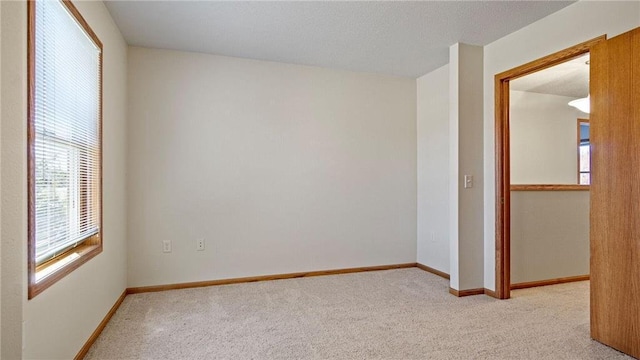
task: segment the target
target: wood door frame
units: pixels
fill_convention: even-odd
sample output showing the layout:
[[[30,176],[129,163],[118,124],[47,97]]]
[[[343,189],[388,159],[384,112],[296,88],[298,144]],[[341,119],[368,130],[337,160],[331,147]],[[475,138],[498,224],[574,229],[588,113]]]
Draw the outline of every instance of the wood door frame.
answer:
[[[606,40],[606,34],[571,47],[495,75],[495,179],[496,186],[495,209],[496,213],[495,228],[496,233],[495,240],[495,289],[496,297],[500,299],[510,299],[510,187],[510,152],[509,129],[509,82],[513,80],[562,63],[590,52],[592,46]]]

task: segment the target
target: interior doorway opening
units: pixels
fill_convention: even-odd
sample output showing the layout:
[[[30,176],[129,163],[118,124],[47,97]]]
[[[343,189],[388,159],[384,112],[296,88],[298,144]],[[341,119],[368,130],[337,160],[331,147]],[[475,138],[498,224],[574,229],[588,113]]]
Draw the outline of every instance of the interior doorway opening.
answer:
[[[577,60],[589,54],[591,47],[600,42],[606,40],[606,36],[601,36],[518,67],[499,74],[495,76],[496,122],[496,242],[496,296],[501,299],[509,299],[512,287],[511,260],[511,225],[512,187],[511,174],[510,103],[511,85],[512,81],[573,60]],[[544,186],[563,186],[563,190],[584,190],[585,185],[580,185],[580,147],[579,143],[576,149],[577,157],[573,157],[574,161],[577,159],[576,167],[572,170],[573,184],[559,184],[537,185],[539,190],[550,190]],[[578,142],[581,137],[578,133]],[[569,181],[559,181],[565,183]],[[533,188],[529,190],[537,190]]]

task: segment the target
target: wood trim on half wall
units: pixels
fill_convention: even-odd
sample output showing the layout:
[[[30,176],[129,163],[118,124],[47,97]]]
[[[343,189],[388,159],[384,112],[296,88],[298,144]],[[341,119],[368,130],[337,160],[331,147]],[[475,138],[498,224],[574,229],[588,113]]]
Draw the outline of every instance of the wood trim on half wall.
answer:
[[[509,85],[510,81],[559,64],[588,53],[593,46],[606,40],[606,34],[593,39],[495,75],[495,180],[496,188],[495,207],[496,214],[495,230],[496,234],[495,243],[495,289],[496,297],[500,299],[508,299],[510,295],[510,193],[511,189],[510,178],[509,103]]]
[[[519,184],[515,185],[510,185],[510,190],[513,191],[589,191],[590,188],[589,185],[565,184]]]

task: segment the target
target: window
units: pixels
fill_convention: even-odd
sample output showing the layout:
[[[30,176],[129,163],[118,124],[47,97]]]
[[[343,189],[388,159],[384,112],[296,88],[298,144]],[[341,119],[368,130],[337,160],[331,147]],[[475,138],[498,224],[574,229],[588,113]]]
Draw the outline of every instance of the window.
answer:
[[[101,141],[102,75],[102,44],[71,2],[65,1],[29,1],[29,38],[28,69],[29,75],[28,141],[29,233],[28,239],[29,295],[30,299],[102,251]]]
[[[578,119],[578,183],[581,185],[590,185],[590,134],[589,120],[585,119]]]

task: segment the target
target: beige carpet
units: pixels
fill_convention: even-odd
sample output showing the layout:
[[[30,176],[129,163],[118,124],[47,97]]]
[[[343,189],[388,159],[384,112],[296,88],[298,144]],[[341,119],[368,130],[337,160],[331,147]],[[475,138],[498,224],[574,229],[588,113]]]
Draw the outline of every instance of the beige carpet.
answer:
[[[448,294],[448,281],[415,268],[263,282],[132,295],[128,296],[87,355],[86,359],[630,359],[630,357],[589,339],[588,282],[575,283],[514,291],[512,300],[499,301],[484,295],[458,298]]]

